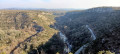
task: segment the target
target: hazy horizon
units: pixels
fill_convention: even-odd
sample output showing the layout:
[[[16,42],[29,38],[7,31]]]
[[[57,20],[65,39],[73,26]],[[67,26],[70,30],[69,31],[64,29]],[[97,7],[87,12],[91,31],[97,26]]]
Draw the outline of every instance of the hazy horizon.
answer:
[[[53,9],[86,9],[94,7],[109,6],[115,7],[119,7],[120,5],[120,0],[113,0],[115,1],[111,0],[89,0],[91,1],[87,0],[10,0],[12,1],[6,0],[0,0],[0,9],[7,8],[38,8]]]

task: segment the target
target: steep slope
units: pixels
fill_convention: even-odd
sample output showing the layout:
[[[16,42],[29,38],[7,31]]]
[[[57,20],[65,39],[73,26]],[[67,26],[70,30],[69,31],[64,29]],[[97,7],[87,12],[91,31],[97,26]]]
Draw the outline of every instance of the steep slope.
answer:
[[[56,18],[56,26],[59,27],[60,30],[62,30],[69,40],[69,42],[73,45],[72,52],[74,53],[76,51],[82,46],[87,43],[91,42],[91,34],[89,30],[87,29],[85,25],[89,25],[91,29],[92,29],[95,34],[97,38],[91,46],[89,46],[89,49],[88,47],[86,51],[85,49],[86,53],[86,54],[91,53],[91,54],[95,54],[99,51],[104,50],[110,50],[110,51],[118,53],[120,49],[119,46],[120,46],[119,43],[120,39],[119,41],[120,38],[119,37],[120,32],[119,34],[120,28],[119,30],[120,20],[119,22],[120,18],[120,9],[116,7],[96,7],[98,8],[94,8],[86,10],[85,10],[78,12],[70,12],[66,13],[66,15],[59,17]]]
[[[29,10],[0,10],[0,54],[3,53],[9,54],[11,50],[13,50],[15,47],[16,46],[19,44],[19,47],[18,48],[14,50],[14,54],[20,54],[29,52],[32,49],[34,49],[40,45],[45,43],[57,32],[56,30],[49,27],[52,23],[53,25],[55,21],[54,19],[55,15],[54,17],[51,13],[41,11],[33,10],[35,11]],[[30,41],[24,41],[27,40],[30,39]],[[42,30],[44,31],[41,31]],[[33,37],[34,36],[36,37]],[[20,44],[21,43],[23,44]]]

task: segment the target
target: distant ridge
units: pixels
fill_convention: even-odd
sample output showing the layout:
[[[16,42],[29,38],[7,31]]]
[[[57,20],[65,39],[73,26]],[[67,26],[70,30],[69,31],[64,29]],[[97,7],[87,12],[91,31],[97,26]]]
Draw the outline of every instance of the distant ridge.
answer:
[[[98,13],[105,12],[112,12],[118,10],[120,10],[120,7],[93,7],[95,8],[91,8],[84,11],[85,12],[100,12]]]
[[[42,8],[3,8],[5,9],[0,9],[1,10],[35,10],[48,11],[68,11],[79,10],[83,10],[81,9],[68,8],[60,8],[56,9],[52,8],[54,9]]]

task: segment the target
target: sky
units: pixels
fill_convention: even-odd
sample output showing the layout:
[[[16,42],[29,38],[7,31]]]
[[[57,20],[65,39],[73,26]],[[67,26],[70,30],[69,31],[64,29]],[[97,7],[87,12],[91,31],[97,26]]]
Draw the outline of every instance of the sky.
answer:
[[[112,6],[119,7],[120,5],[120,0],[0,0],[0,9],[5,8],[43,8],[54,9],[58,8],[56,9],[61,8],[72,8],[77,9],[82,8],[83,9],[95,7],[106,6]]]

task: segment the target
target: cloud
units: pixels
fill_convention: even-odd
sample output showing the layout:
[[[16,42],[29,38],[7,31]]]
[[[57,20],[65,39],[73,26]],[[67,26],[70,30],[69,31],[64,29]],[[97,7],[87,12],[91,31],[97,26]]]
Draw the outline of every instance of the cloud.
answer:
[[[0,8],[10,8],[14,7],[27,8],[88,8],[102,6],[120,6],[120,0],[0,0]]]

